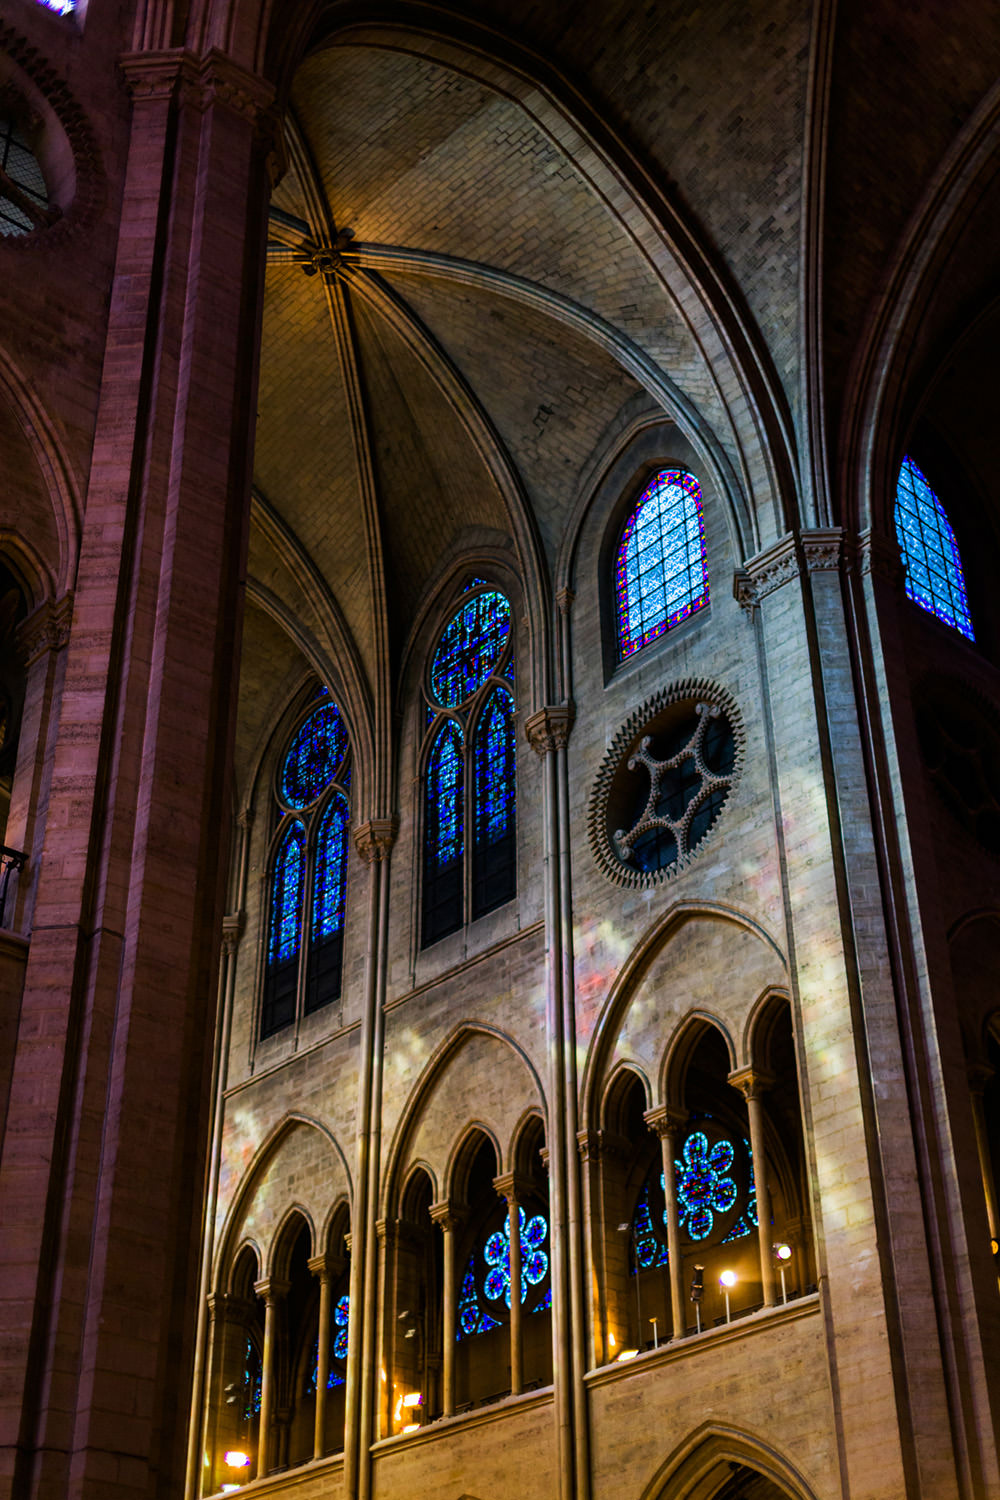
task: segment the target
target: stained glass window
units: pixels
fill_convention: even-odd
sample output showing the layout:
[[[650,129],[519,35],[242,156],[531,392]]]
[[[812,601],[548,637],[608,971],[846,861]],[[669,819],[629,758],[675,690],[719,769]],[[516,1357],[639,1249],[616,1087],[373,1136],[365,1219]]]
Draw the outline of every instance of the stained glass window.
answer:
[[[484,684],[500,663],[510,632],[510,606],[504,595],[495,589],[473,595],[454,615],[444,632],[433,657],[431,668],[431,692],[435,701],[445,707],[456,708],[463,704]]]
[[[77,0],[37,0],[43,7],[51,10],[60,15],[67,15],[73,13],[77,7]]]
[[[645,489],[625,523],[616,557],[615,578],[618,648],[619,659],[623,660],[710,602],[700,486],[693,475],[681,469],[661,470]]]
[[[425,832],[422,942],[425,946],[458,929],[467,917],[478,917],[510,900],[516,892],[516,747],[512,690],[511,609],[505,595],[475,576],[464,583],[462,600],[443,630],[431,662],[427,716],[430,742],[425,779]],[[472,878],[467,882],[465,864],[467,828]]]
[[[52,214],[49,209],[48,191],[37,159],[21,127],[10,118],[0,118],[0,236],[19,236],[51,222]]]
[[[905,568],[905,590],[909,598],[970,640],[975,639],[969,608],[961,558],[954,532],[943,507],[924,474],[908,455],[903,461],[897,482],[894,511],[895,526]]]
[[[294,821],[289,825],[278,848],[274,863],[264,996],[261,1023],[261,1036],[268,1036],[294,1019],[305,877],[306,833],[301,823]]]
[[[262,1363],[260,1354],[254,1341],[248,1337],[246,1341],[244,1357],[243,1404],[243,1420],[249,1422],[260,1415],[262,1380]]]
[[[332,1389],[345,1384],[346,1376],[345,1366],[348,1346],[349,1318],[349,1296],[345,1293],[335,1303],[333,1313],[334,1323],[333,1336],[330,1346],[330,1368],[327,1381],[327,1389]],[[315,1393],[317,1384],[318,1362],[318,1336],[313,1346],[309,1375],[306,1382],[305,1392],[307,1396]]]
[[[496,689],[488,700],[476,731],[474,759],[473,917],[483,914],[511,899],[515,893],[516,875],[516,829],[515,780],[516,756],[513,708],[509,695],[503,689]]]
[[[341,794],[335,792],[320,823],[316,843],[316,858],[313,891],[311,937],[305,1001],[305,1011],[309,1013],[339,997],[341,988],[343,951],[343,931],[345,908],[350,813],[346,800]]]
[[[509,1217],[505,1215],[502,1224],[490,1233],[470,1256],[459,1290],[457,1339],[487,1332],[500,1326],[508,1318],[512,1298]],[[549,1232],[547,1218],[541,1213],[529,1213],[521,1206],[519,1212],[521,1256],[520,1302],[527,1313],[540,1312],[551,1306],[551,1289],[549,1279],[549,1258],[545,1247]]]
[[[429,758],[426,781],[424,883],[423,888],[423,943],[430,943],[461,926],[463,901],[464,810],[464,754],[463,735],[453,720],[447,719],[440,727]]]
[[[685,1240],[697,1244],[728,1243],[750,1234],[757,1225],[756,1201],[752,1153],[746,1137],[730,1135],[708,1116],[702,1116],[697,1128],[690,1131],[674,1164],[679,1227]],[[636,1269],[643,1270],[668,1263],[668,1253],[663,1171],[655,1163],[643,1181],[633,1217],[632,1230]]]
[[[350,787],[349,742],[342,716],[323,685],[314,695],[311,710],[296,730],[278,769],[277,802],[299,814],[285,827],[273,856],[266,958],[259,1035],[266,1037],[295,1021],[300,993],[302,1010],[307,1015],[339,997],[341,991],[350,816],[346,790]],[[300,970],[304,963],[305,973],[300,986]]]
[[[347,750],[347,733],[335,703],[325,702],[308,716],[295,735],[284,760],[280,778],[280,796],[290,808],[301,809],[309,807],[320,797],[333,778]]]

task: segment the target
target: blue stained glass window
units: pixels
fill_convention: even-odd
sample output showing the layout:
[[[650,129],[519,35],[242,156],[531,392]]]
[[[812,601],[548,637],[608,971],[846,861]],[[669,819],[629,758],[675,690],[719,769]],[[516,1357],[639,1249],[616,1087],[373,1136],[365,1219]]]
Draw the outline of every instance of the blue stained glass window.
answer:
[[[67,15],[73,13],[77,7],[77,0],[37,0],[43,7],[51,10],[60,15]]]
[[[346,801],[341,795],[334,795],[321,824],[317,840],[317,854],[312,916],[312,938],[314,942],[339,931],[343,925],[345,905],[349,826],[350,816]]]
[[[509,695],[500,688],[489,697],[476,731],[474,752],[473,917],[478,916],[512,899],[516,888],[516,753],[513,707]]]
[[[462,733],[453,720],[445,720],[438,732],[429,758],[425,787],[425,836],[423,902],[423,941],[427,945],[462,925],[464,850],[464,750]]]
[[[262,1363],[260,1355],[254,1342],[248,1337],[246,1341],[244,1359],[243,1404],[243,1419],[248,1422],[259,1416],[261,1407],[262,1373]]]
[[[298,821],[291,823],[279,848],[274,867],[272,906],[268,956],[269,965],[274,966],[295,959],[299,949],[305,864],[305,830]]]
[[[682,469],[662,470],[647,486],[625,524],[616,557],[615,585],[619,660],[623,660],[710,602],[700,486],[694,476]]]
[[[509,1215],[500,1227],[491,1233],[469,1258],[459,1291],[457,1340],[501,1326],[504,1309],[510,1310],[511,1296]],[[519,1212],[521,1256],[520,1303],[530,1313],[542,1311],[551,1306],[551,1289],[548,1283],[549,1257],[544,1247],[549,1233],[547,1220],[542,1213],[530,1214],[521,1206]]]
[[[447,625],[435,652],[431,667],[431,694],[441,706],[456,708],[466,702],[487,680],[500,664],[510,634],[510,606],[505,596],[495,589],[475,595],[460,606]]]
[[[757,1217],[753,1161],[749,1143],[745,1137],[731,1138],[710,1123],[711,1116],[701,1116],[704,1127],[690,1131],[674,1164],[679,1227],[689,1241],[727,1243],[750,1234],[757,1225]],[[632,1224],[636,1271],[667,1264],[668,1258],[663,1172],[655,1164],[648,1172],[638,1198]]]
[[[942,505],[923,472],[908,455],[901,465],[895,495],[894,520],[905,569],[905,590],[909,598],[970,640],[975,639],[969,608],[961,559],[955,535]]]
[[[303,809],[312,805],[331,782],[346,752],[348,744],[345,726],[336,705],[325,701],[304,721],[295,735],[284,761],[279,779],[280,795],[289,808]]]
[[[330,1368],[327,1381],[327,1389],[332,1389],[345,1384],[345,1372],[343,1367],[347,1357],[349,1324],[349,1296],[345,1293],[335,1303],[333,1312],[334,1322],[333,1335],[330,1346]],[[305,1392],[307,1396],[315,1393],[317,1384],[319,1345],[318,1335],[313,1346],[309,1375],[306,1382]]]

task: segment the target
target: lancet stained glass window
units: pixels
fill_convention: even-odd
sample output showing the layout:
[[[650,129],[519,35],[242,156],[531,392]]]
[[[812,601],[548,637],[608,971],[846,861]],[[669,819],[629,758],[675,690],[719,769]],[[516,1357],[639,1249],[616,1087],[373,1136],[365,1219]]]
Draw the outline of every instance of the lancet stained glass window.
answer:
[[[488,1234],[469,1257],[459,1290],[457,1340],[498,1328],[508,1318],[513,1292],[510,1273],[510,1240],[509,1217],[505,1216],[501,1225]],[[547,1246],[549,1230],[545,1214],[518,1209],[520,1229],[521,1266],[520,1303],[527,1313],[540,1312],[552,1305]]]
[[[910,599],[971,640],[975,639],[969,608],[962,564],[956,538],[943,506],[920,468],[908,455],[903,460],[897,482],[894,510],[895,527],[904,562],[906,594]]]
[[[460,603],[448,620],[432,656],[428,678],[427,737],[425,748],[422,940],[424,947],[460,928],[466,919],[481,916],[510,900],[516,894],[516,746],[512,691],[513,665],[510,605],[504,594],[476,576],[465,582]],[[465,866],[467,848],[471,855],[471,871]]]
[[[21,126],[8,116],[0,119],[0,236],[20,236],[50,223],[55,215],[49,206],[48,190],[39,163]]]
[[[516,752],[512,703],[509,694],[498,688],[489,699],[476,731],[474,755],[475,766],[473,870],[473,917],[481,915],[511,899],[515,892],[516,867],[515,770]]]
[[[619,660],[625,659],[710,602],[700,485],[693,475],[681,469],[666,469],[657,474],[645,489],[625,523],[615,561],[616,612]]]
[[[345,1293],[335,1302],[333,1312],[334,1328],[329,1347],[330,1353],[330,1368],[327,1381],[327,1389],[332,1389],[345,1384],[349,1323],[349,1296]],[[313,1346],[305,1392],[307,1396],[315,1393],[317,1384],[319,1341],[317,1336]]]
[[[324,687],[313,698],[313,707],[295,731],[278,768],[275,790],[284,817],[272,858],[267,946],[259,1033],[263,1039],[293,1022],[299,1012],[307,1015],[338,998],[341,992],[350,820],[348,793],[350,784],[349,741],[342,715]]]
[[[249,1422],[260,1415],[262,1384],[262,1363],[260,1354],[254,1341],[248,1336],[245,1343],[243,1394],[243,1409],[242,1413],[244,1421]]]
[[[311,937],[304,1011],[310,1013],[339,995],[341,990],[344,924],[350,815],[346,797],[335,791],[320,824],[317,839],[311,927]]]
[[[731,1135],[704,1115],[696,1129],[690,1130],[674,1163],[679,1226],[683,1238],[695,1244],[729,1243],[750,1234],[757,1225],[756,1201],[752,1154],[747,1138]],[[633,1269],[644,1270],[668,1263],[668,1252],[663,1171],[655,1163],[645,1178],[633,1215],[632,1232],[636,1264]]]

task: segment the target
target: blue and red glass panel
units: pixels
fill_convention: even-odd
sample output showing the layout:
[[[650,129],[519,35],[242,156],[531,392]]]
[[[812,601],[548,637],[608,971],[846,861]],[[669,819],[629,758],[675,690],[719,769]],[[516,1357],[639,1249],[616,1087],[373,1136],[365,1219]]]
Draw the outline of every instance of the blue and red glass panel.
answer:
[[[682,469],[666,469],[657,474],[644,491],[625,523],[616,557],[615,583],[618,656],[622,661],[709,603],[709,589],[701,492],[696,477]]]

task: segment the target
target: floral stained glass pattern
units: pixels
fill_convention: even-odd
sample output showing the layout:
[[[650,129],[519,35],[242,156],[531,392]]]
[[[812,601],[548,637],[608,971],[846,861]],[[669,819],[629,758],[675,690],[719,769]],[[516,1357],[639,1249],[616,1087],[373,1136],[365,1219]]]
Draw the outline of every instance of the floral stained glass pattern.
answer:
[[[452,617],[441,638],[432,660],[430,682],[432,698],[443,707],[456,708],[463,704],[488,680],[502,658],[510,632],[510,605],[503,594],[495,589],[473,595]]]
[[[908,455],[903,461],[897,481],[894,510],[894,520],[905,569],[905,591],[910,599],[971,640],[975,639],[969,608],[962,563],[955,535],[943,506],[923,473]]]
[[[711,1234],[716,1214],[727,1214],[736,1204],[737,1186],[730,1173],[734,1160],[733,1146],[729,1140],[723,1139],[710,1146],[703,1131],[695,1131],[688,1136],[681,1153],[682,1159],[676,1162],[679,1221],[691,1240],[703,1240]]]
[[[503,1225],[488,1236],[482,1246],[470,1258],[460,1286],[457,1339],[468,1337],[500,1326],[499,1314],[511,1306],[510,1244],[509,1219],[505,1219]],[[522,1206],[519,1211],[521,1267],[520,1302],[528,1312],[537,1312],[551,1306],[551,1288],[547,1285],[549,1258],[544,1246],[548,1238],[548,1220],[541,1214],[528,1215]]]
[[[342,718],[335,704],[326,701],[309,716],[296,733],[283,763],[279,787],[281,799],[292,809],[305,809],[315,802],[333,779],[347,749],[347,734]]]
[[[706,1128],[692,1130],[674,1164],[679,1226],[687,1241],[728,1243],[751,1234],[757,1225],[757,1215],[752,1151],[746,1137],[729,1138],[710,1124],[711,1116],[701,1116]],[[641,1271],[668,1264],[668,1252],[663,1172],[654,1165],[646,1175],[631,1222],[636,1268]]]
[[[694,476],[681,469],[662,470],[647,486],[625,524],[616,558],[615,584],[619,660],[623,660],[710,602],[700,486]]]

